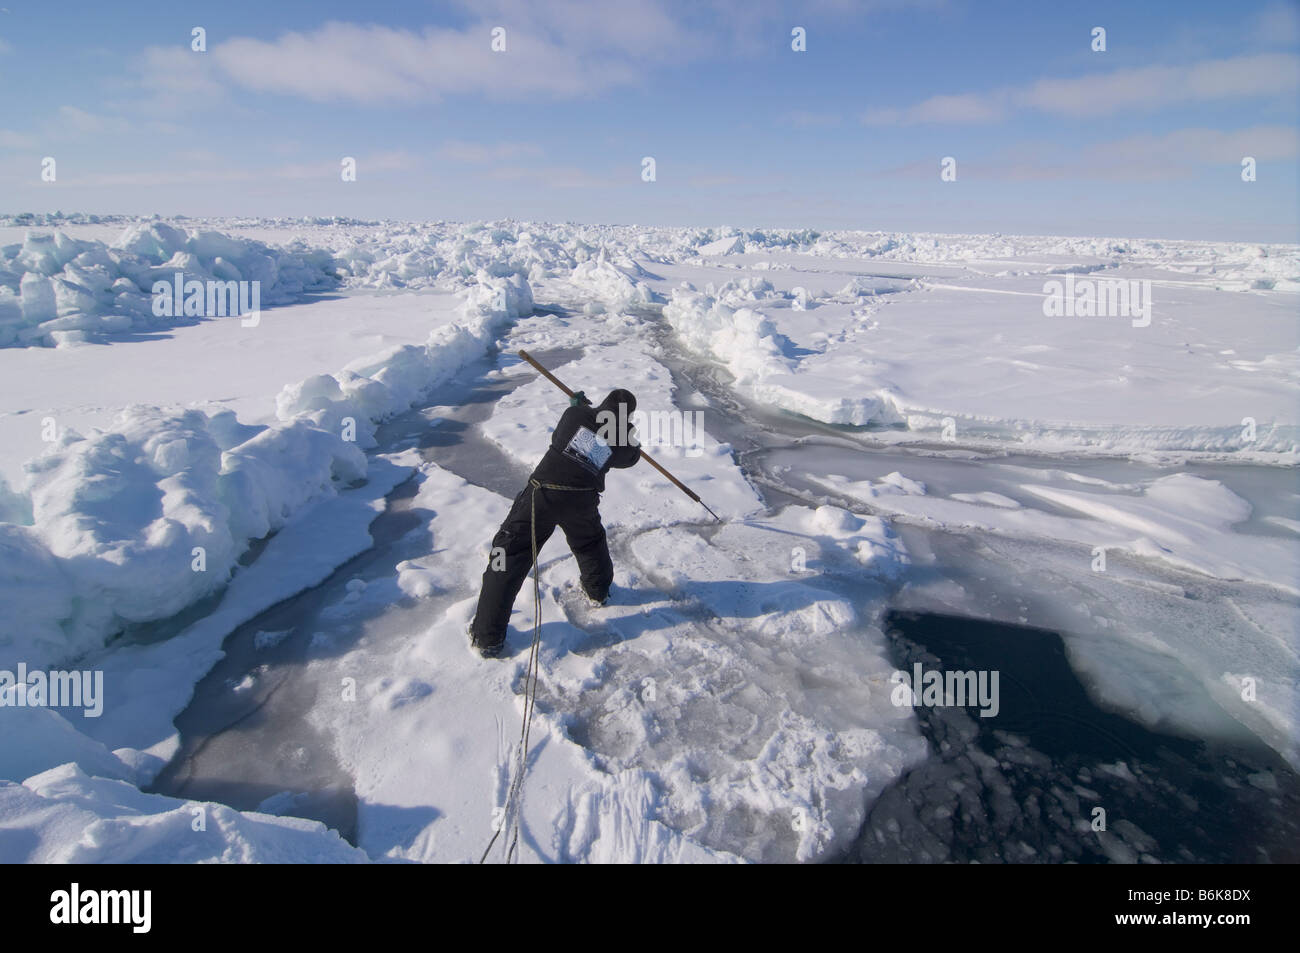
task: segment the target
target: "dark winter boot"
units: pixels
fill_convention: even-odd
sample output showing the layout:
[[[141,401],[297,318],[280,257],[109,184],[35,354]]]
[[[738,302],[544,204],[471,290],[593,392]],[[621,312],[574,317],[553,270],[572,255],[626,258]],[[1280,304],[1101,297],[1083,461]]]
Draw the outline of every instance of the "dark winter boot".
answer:
[[[480,644],[476,639],[474,632],[474,621],[472,618],[466,628],[466,632],[469,637],[471,647],[481,655],[484,659],[494,658],[498,658],[502,655],[505,645],[505,640],[503,639],[498,643],[491,645]]]

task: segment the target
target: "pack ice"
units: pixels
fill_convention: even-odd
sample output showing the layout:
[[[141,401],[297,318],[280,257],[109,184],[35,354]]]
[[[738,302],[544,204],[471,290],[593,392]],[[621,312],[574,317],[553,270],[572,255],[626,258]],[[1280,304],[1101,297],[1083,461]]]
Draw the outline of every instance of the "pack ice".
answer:
[[[524,859],[538,861],[810,861],[840,856],[880,792],[928,755],[911,711],[891,704],[884,610],[900,603],[996,617],[1006,604],[945,574],[945,540],[969,541],[982,560],[1058,575],[1060,589],[1028,595],[1012,613],[1064,632],[1074,665],[1099,700],[1146,723],[1209,738],[1244,730],[1295,763],[1299,498],[1276,488],[1297,461],[1299,248],[1235,243],[577,225],[571,223],[135,222],[107,243],[102,225],[0,226],[0,406],[0,665],[103,670],[108,704],[98,720],[74,711],[0,706],[0,860],[476,861],[503,809],[522,703],[522,640],[534,624],[531,598],[516,603],[509,661],[485,666],[463,643],[488,540],[567,402],[512,355],[520,348],[552,357],[552,369],[574,387],[631,386],[643,407],[703,413],[699,446],[648,448],[725,518],[720,528],[647,466],[612,475],[602,505],[617,566],[615,597],[599,612],[585,606],[560,536],[540,558],[543,633],[537,737],[522,806]],[[320,730],[356,798],[355,844],[293,813],[288,794],[247,809],[141,792],[183,747],[173,722],[236,634],[273,606],[311,605],[300,626],[250,640],[266,658],[228,690],[258,695],[290,672],[309,707],[282,712]],[[163,322],[149,306],[152,281],[175,274],[261,282],[265,316],[257,329],[219,318]],[[1067,274],[1151,282],[1152,321],[1043,314],[1044,285]],[[401,516],[402,533],[375,543],[377,515]],[[1257,699],[1242,701],[1240,680],[1260,675]],[[271,718],[265,743],[291,745]],[[364,554],[366,575],[338,572]],[[1093,574],[1098,549],[1111,568]]]

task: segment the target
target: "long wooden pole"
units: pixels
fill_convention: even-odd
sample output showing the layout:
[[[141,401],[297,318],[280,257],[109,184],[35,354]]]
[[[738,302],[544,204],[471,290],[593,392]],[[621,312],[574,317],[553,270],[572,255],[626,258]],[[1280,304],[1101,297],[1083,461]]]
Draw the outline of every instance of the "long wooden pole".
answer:
[[[719,523],[722,519],[693,491],[674,476],[642,449],[640,453],[641,458],[652,466],[694,501],[703,506]],[[525,351],[521,349],[518,355],[532,366],[567,395],[571,398],[575,395],[573,391]]]

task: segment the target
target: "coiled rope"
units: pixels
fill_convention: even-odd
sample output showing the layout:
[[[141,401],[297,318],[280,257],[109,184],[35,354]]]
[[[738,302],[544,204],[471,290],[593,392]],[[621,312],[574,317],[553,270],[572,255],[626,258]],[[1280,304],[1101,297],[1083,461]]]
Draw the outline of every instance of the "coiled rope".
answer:
[[[512,862],[517,848],[521,818],[523,778],[526,770],[531,726],[534,712],[538,676],[541,616],[539,567],[536,528],[536,495],[539,490],[594,492],[594,488],[568,486],[540,482],[530,477],[529,483],[532,489],[530,497],[530,523],[533,581],[535,605],[533,637],[525,677],[525,703],[522,723],[518,763],[509,790],[504,810],[505,823],[494,832],[478,863],[483,864],[502,830],[508,827],[513,827],[506,859],[507,864]]]

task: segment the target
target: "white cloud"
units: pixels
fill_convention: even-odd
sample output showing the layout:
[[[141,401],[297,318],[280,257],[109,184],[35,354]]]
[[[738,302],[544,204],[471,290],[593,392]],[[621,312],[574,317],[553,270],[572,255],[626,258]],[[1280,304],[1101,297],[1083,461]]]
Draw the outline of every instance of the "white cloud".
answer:
[[[1151,110],[1166,106],[1222,100],[1295,96],[1300,87],[1300,58],[1294,54],[1264,53],[1217,60],[1207,60],[1183,66],[1157,66],[1123,70],[1065,79],[1043,79],[1027,86],[1005,88],[989,92],[935,96],[909,107],[875,109],[862,118],[867,124],[902,125],[919,123],[990,122],[1000,120],[1019,110],[1032,110],[1070,117],[1095,117],[1131,110]]]
[[[709,38],[684,20],[670,15],[666,7],[654,0],[620,0],[616,3],[594,3],[589,0],[467,0],[462,4],[477,16],[483,26],[503,26],[510,36],[522,35],[540,37],[571,54],[584,57],[599,54],[648,60],[666,57],[673,61],[683,54],[693,55],[703,52],[709,44]]]
[[[1295,94],[1300,85],[1300,58],[1287,54],[1257,54],[1221,60],[1205,61],[1182,67],[1148,67],[1068,80],[1042,80],[1013,97],[1020,106],[1073,116],[1105,115],[1125,109],[1140,109],[1182,103]]]
[[[1206,167],[1218,166],[1228,181],[1235,181],[1242,157],[1251,156],[1261,163],[1274,162],[1286,163],[1283,174],[1294,175],[1295,161],[1300,155],[1300,130],[1283,125],[1259,125],[1229,131],[1190,126],[1161,134],[1143,134],[1116,140],[1096,142],[1087,145],[1035,140],[1020,141],[991,155],[970,158],[962,164],[962,175],[969,180],[1028,181],[1057,180],[1102,180],[1122,182],[1163,181],[1201,173]],[[938,160],[930,159],[914,161],[874,173],[877,177],[931,180],[937,179]]]
[[[120,134],[130,130],[130,122],[118,116],[91,113],[73,106],[65,105],[60,107],[55,117],[42,123],[42,131],[53,137],[74,138],[89,136],[97,137],[109,134]]]
[[[1236,165],[1247,155],[1262,162],[1295,159],[1300,153],[1300,135],[1294,127],[1263,125],[1245,129],[1228,131],[1203,128],[1184,128],[1161,135],[1142,135],[1107,143],[1097,144],[1089,149],[1089,155],[1096,159],[1128,164],[1145,163],[1161,163],[1174,164],[1197,163]]]
[[[215,100],[234,87],[325,102],[409,104],[435,102],[449,95],[475,94],[498,100],[584,98],[614,87],[643,84],[662,69],[707,56],[726,56],[787,43],[789,11],[779,0],[695,0],[674,4],[659,0],[545,0],[456,0],[470,22],[464,27],[393,28],[336,21],[272,38],[239,36],[219,41],[203,54],[176,47],[150,47],[140,68],[151,111],[181,112],[201,100]],[[941,3],[945,0],[811,0],[802,12],[828,17],[861,16],[864,9]],[[506,51],[493,52],[491,31],[498,26],[505,30]]]
[[[905,108],[885,108],[872,110],[864,116],[864,122],[871,125],[911,124],[932,122],[939,123],[972,122],[977,123],[994,121],[1004,118],[1007,113],[1004,97],[975,94],[936,95],[914,106]]]
[[[226,95],[226,87],[210,54],[174,47],[150,47],[143,51],[139,62],[135,67],[145,94],[143,101],[131,105],[132,110],[151,115],[187,115],[201,105],[207,106],[223,100]]]
[[[430,28],[420,31],[332,22],[307,33],[287,33],[272,41],[243,37],[220,43],[208,54],[226,80],[250,90],[296,96],[317,101],[428,103],[450,94],[476,93],[499,99],[521,99],[539,96],[561,98],[584,96],[611,86],[638,83],[648,74],[644,64],[658,42],[676,38],[673,28],[649,16],[620,24],[605,7],[592,7],[585,18],[562,3],[543,31],[536,25],[532,11],[494,25],[489,19],[463,30]],[[491,50],[493,25],[505,27],[505,52]],[[568,24],[567,32],[556,29],[558,24]],[[645,5],[633,3],[631,13]]]
[[[37,141],[36,138],[30,135],[10,130],[0,129],[0,148],[15,149],[23,149],[35,146]]]
[[[88,138],[97,139],[110,134],[121,134],[130,131],[131,125],[127,120],[115,115],[94,113],[69,105],[63,105],[54,114],[39,121],[31,133],[0,129],[0,148],[21,149],[34,148],[42,143],[67,142]]]

